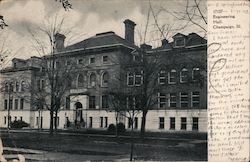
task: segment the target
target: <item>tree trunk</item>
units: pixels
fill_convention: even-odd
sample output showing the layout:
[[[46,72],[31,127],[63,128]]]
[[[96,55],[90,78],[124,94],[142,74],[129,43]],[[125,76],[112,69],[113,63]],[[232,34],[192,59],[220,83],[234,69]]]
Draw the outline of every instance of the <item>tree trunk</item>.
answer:
[[[54,118],[53,112],[54,111],[50,110],[50,135],[53,135],[53,129],[54,123],[53,116]]]
[[[118,137],[118,130],[117,126],[118,122],[118,112],[114,113],[116,114],[115,118],[116,122],[115,132],[115,136]]]
[[[57,121],[58,123],[57,119],[58,121],[57,115],[58,117],[58,113],[59,112],[55,111],[55,117],[54,121],[55,119],[54,123],[55,129],[55,134],[57,131]]]
[[[146,116],[148,111],[144,110],[142,116],[141,130],[140,135],[141,138],[144,138],[145,134],[146,118]]]
[[[130,161],[133,161],[134,147],[134,127],[133,123],[134,125],[134,120],[132,119],[131,133],[131,144],[130,157]]]

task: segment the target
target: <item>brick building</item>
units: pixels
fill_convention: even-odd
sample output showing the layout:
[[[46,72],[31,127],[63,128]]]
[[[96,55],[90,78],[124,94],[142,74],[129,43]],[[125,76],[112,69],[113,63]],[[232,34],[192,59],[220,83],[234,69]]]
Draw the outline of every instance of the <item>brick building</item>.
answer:
[[[67,122],[71,123],[71,127],[76,125],[86,128],[106,129],[108,125],[115,122],[115,115],[113,111],[107,111],[107,108],[111,109],[106,91],[112,83],[113,78],[121,72],[124,62],[129,61],[136,63],[136,50],[143,49],[149,58],[153,55],[160,55],[162,67],[157,78],[157,92],[155,92],[156,103],[149,111],[147,115],[146,130],[151,131],[192,131],[207,132],[207,110],[206,55],[207,51],[206,40],[194,33],[188,35],[184,35],[179,33],[173,36],[173,41],[162,40],[162,46],[155,48],[145,44],[138,47],[134,44],[134,29],[136,25],[132,20],[125,20],[125,40],[113,32],[98,33],[94,36],[70,46],[64,47],[65,36],[61,34],[56,34],[55,54],[53,56],[56,61],[54,66],[68,68],[70,75],[65,75],[65,80],[70,77],[71,79],[63,95],[57,123],[59,129],[67,128]],[[11,121],[18,120],[22,120],[30,124],[30,128],[40,128],[49,129],[50,114],[46,107],[38,108],[36,95],[47,87],[49,81],[46,76],[45,69],[41,63],[43,59],[50,60],[51,56],[44,57],[32,57],[26,60],[14,58],[12,61],[12,66],[1,70],[1,86],[2,84],[0,115],[0,127],[8,127],[8,115]],[[134,73],[124,73],[124,85],[131,87],[141,86],[137,79],[143,77]],[[136,117],[134,125],[135,129],[140,129],[141,119],[141,113]],[[129,121],[126,117],[118,119],[125,124],[126,128],[130,128]]]

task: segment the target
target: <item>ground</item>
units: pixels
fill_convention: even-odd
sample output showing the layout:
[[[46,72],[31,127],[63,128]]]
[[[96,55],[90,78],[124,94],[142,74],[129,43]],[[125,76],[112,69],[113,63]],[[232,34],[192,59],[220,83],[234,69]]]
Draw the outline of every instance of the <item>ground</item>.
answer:
[[[117,138],[113,135],[97,134],[89,134],[77,132],[66,132],[62,131],[52,137],[46,131],[40,132],[36,130],[30,131],[10,131],[9,133],[5,130],[1,130],[1,137],[3,141],[4,149],[4,154],[7,159],[15,158],[17,154],[23,154],[28,161],[51,161],[66,161],[107,160],[105,161],[119,160],[124,161],[129,160],[131,139],[128,135],[121,136]],[[207,160],[207,148],[206,135],[202,134],[195,134],[191,133],[185,134],[177,133],[179,134],[167,133],[155,133],[153,134],[148,134],[145,139],[135,138],[134,159],[139,160],[150,160],[173,161],[203,161]]]

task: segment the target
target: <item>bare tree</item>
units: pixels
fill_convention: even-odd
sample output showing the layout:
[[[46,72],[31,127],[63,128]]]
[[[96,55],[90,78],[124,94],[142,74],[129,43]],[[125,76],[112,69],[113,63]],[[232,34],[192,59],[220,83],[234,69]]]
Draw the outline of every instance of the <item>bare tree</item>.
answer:
[[[68,1],[70,0],[54,0],[57,1],[62,4],[62,5],[65,10],[65,11],[69,11],[67,10],[72,9],[72,4]]]
[[[64,19],[58,20],[56,16],[49,25],[44,28],[39,27],[39,31],[44,35],[46,35],[49,41],[45,42],[38,39],[33,32],[30,31],[32,37],[35,43],[35,48],[38,53],[41,57],[36,59],[38,64],[41,69],[40,73],[37,73],[38,77],[43,82],[36,84],[41,87],[38,87],[32,90],[35,98],[33,103],[39,107],[44,107],[50,111],[50,134],[53,134],[53,129],[57,130],[57,118],[59,110],[63,106],[65,106],[61,104],[64,103],[65,93],[69,90],[71,81],[71,69],[69,66],[65,66],[66,64],[67,57],[64,57],[57,53],[62,51],[64,47],[62,42],[58,43],[56,39],[65,39],[65,36],[61,34],[64,21]]]
[[[5,22],[3,17],[4,16],[0,15],[0,28],[3,29],[8,26]]]
[[[207,28],[206,30],[207,22],[207,16],[206,1],[202,0],[191,0],[181,1],[182,9],[175,11],[162,7],[163,6],[157,7],[153,6],[153,5],[150,0],[149,1],[150,11],[152,12],[152,16],[154,21],[154,24],[158,32],[160,32],[163,38],[174,33],[183,31],[191,27],[191,28],[196,27],[196,31],[198,34],[198,32],[202,34],[204,38],[206,37],[207,33]],[[169,18],[173,18],[174,22],[170,25],[168,24],[168,20]],[[163,20],[162,17],[167,17],[166,21]],[[171,30],[164,30],[169,28],[171,25]]]

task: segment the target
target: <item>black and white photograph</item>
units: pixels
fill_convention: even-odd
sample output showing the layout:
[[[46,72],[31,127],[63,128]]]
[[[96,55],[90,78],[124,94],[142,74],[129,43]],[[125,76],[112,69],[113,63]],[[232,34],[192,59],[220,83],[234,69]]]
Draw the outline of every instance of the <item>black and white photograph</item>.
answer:
[[[41,162],[110,161],[208,161],[207,145],[208,123],[207,100],[208,96],[207,89],[207,4],[206,0],[57,0],[0,0],[0,162]]]

